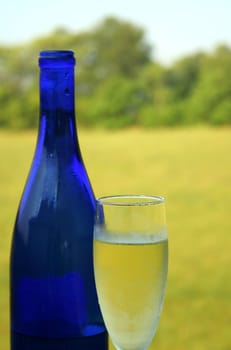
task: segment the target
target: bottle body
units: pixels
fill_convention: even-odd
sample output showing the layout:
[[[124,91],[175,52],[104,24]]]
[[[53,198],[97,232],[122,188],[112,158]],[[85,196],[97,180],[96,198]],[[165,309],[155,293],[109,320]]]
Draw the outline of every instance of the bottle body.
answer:
[[[107,336],[104,332],[99,334],[86,337],[82,337],[72,338],[68,337],[64,338],[50,338],[32,337],[24,334],[12,333],[11,345],[11,349],[30,350],[75,350],[104,349],[108,349]]]
[[[18,350],[89,349],[107,350],[107,338],[97,300],[93,270],[92,248],[95,201],[91,186],[82,159],[75,130],[73,72],[73,62],[66,64],[64,59],[56,51],[54,58],[44,53],[41,70],[41,105],[39,134],[34,158],[18,211],[13,236],[11,256],[11,350]],[[71,53],[67,53],[69,61]],[[55,62],[55,68],[50,64]]]

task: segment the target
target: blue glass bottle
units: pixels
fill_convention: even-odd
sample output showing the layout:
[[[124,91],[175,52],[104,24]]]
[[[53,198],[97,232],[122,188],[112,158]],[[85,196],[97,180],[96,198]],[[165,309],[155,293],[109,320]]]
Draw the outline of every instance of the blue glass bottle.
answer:
[[[94,280],[92,251],[93,239],[93,225],[95,206],[94,195],[83,163],[76,133],[74,99],[74,71],[75,59],[72,51],[42,51],[39,58],[40,72],[40,118],[38,138],[33,161],[19,207],[13,235],[11,254],[11,280],[10,284],[11,304],[11,350],[108,350],[107,336],[98,305]]]

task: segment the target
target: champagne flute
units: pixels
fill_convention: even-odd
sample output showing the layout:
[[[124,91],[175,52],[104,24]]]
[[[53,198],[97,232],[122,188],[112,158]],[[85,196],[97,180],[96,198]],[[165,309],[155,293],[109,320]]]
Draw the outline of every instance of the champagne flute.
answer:
[[[165,202],[164,198],[157,196],[133,195],[117,195],[113,196],[102,197],[97,200],[94,230],[94,269],[98,298],[103,317],[111,339],[117,350],[146,350],[150,344],[156,331],[162,308],[166,286],[168,263],[168,246],[165,213]]]

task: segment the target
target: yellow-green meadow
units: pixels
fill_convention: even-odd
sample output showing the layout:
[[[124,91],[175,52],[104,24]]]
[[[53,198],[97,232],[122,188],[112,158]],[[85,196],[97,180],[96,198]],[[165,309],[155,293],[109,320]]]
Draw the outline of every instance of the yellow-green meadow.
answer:
[[[79,139],[85,164],[96,196],[119,193],[163,195],[166,199],[167,218],[169,234],[169,274],[167,291],[163,311],[157,333],[150,348],[152,350],[229,350],[231,345],[231,334],[230,330],[231,316],[230,302],[231,290],[230,268],[231,264],[230,248],[231,244],[231,163],[230,159],[231,149],[231,128],[218,129],[205,127],[193,127],[195,128],[159,129],[150,130],[133,129],[121,131],[91,130],[79,130]],[[9,350],[9,256],[11,236],[18,204],[30,165],[36,141],[36,132],[20,132],[0,131],[0,293],[0,328],[1,350]]]

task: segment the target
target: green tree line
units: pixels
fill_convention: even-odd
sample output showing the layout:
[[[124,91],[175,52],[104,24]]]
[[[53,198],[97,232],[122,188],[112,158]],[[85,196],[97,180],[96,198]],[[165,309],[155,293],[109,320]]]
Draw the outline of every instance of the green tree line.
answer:
[[[63,28],[59,28],[47,36],[38,38],[24,46],[0,46],[0,128],[33,128],[37,126],[38,120],[39,98],[37,58],[40,50],[49,49],[74,49],[77,60],[76,77],[76,106],[78,123],[88,127],[101,126],[111,128],[117,128],[135,125],[150,127],[186,125],[198,123],[204,123],[214,125],[231,125],[231,48],[226,45],[220,45],[211,52],[199,52],[182,58],[169,66],[165,66],[153,58],[151,45],[147,40],[144,29],[134,24],[115,17],[107,17],[96,26],[84,32],[76,33],[70,32]]]

